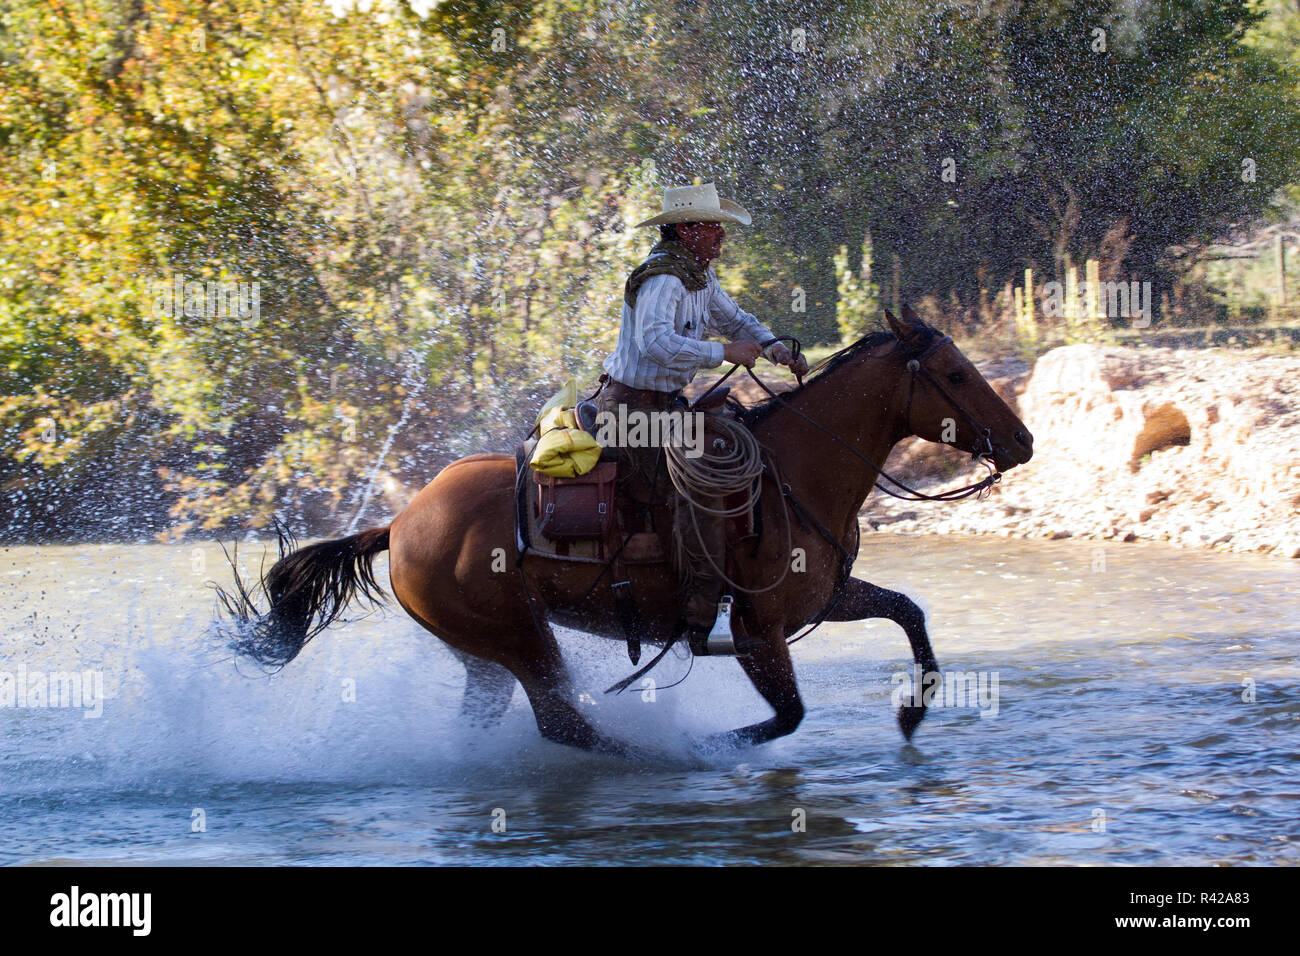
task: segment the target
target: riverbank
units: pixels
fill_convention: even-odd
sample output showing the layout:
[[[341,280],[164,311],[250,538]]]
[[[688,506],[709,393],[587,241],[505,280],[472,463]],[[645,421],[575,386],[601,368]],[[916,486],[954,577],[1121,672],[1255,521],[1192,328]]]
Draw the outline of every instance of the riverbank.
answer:
[[[1078,538],[1167,541],[1179,546],[1300,558],[1300,397],[1295,384],[1300,375],[1300,355],[1273,352],[1132,348],[1074,345],[1046,352],[1033,366],[1012,358],[983,362],[980,369],[1036,436],[1034,460],[1008,473],[987,498],[949,503],[903,502],[878,493],[869,499],[861,517],[864,532],[915,534],[978,533],[1024,538]],[[965,455],[912,438],[896,447],[885,468],[927,493],[968,484],[985,473]]]

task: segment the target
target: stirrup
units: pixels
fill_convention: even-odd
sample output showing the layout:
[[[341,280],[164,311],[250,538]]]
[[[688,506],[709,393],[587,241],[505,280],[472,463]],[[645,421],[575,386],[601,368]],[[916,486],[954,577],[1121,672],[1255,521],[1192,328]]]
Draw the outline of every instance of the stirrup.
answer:
[[[716,617],[711,629],[706,632],[703,627],[687,629],[687,637],[692,653],[698,656],[736,656],[738,653],[732,627],[731,615],[734,602],[732,595],[723,595],[719,601]]]
[[[731,614],[734,600],[732,595],[721,595],[714,624],[708,635],[706,643],[706,649],[709,655],[733,655],[737,653],[731,622]]]

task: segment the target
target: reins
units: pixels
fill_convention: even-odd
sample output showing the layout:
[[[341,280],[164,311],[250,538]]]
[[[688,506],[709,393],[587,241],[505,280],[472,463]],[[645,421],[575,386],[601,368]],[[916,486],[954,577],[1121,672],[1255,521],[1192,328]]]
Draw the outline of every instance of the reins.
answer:
[[[902,500],[925,501],[951,501],[981,494],[1001,480],[1001,475],[988,459],[992,452],[990,429],[981,425],[951,395],[925,367],[924,362],[941,348],[951,343],[952,339],[946,335],[930,345],[919,355],[908,360],[909,390],[905,416],[909,431],[915,433],[911,425],[911,408],[917,377],[920,373],[941,393],[972,428],[983,444],[972,452],[971,456],[989,468],[990,474],[976,483],[931,495],[910,487],[890,474],[879,464],[866,457],[850,443],[807,415],[769,387],[750,368],[746,367],[747,374],[774,400],[843,446],[853,455],[873,468],[878,476],[873,486],[891,496]],[[905,493],[899,494],[880,484],[881,476]],[[708,390],[713,390],[739,366],[734,367]]]

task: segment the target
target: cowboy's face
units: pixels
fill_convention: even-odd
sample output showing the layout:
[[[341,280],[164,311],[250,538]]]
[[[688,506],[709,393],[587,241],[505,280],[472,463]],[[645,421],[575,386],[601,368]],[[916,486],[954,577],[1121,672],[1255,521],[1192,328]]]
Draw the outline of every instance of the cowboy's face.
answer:
[[[718,222],[700,222],[677,225],[677,234],[682,244],[693,253],[697,260],[706,263],[720,256],[723,241],[726,235],[723,225]]]

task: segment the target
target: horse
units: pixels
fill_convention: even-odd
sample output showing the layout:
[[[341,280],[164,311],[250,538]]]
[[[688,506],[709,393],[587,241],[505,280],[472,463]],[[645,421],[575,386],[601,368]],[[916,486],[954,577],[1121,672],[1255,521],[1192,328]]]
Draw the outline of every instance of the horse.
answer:
[[[805,716],[787,641],[809,623],[887,618],[902,627],[922,674],[938,672],[922,610],[906,596],[849,576],[859,537],[858,515],[893,445],[912,435],[968,452],[990,464],[995,478],[1032,457],[1032,435],[953,342],[905,306],[901,320],[886,311],[888,329],[868,334],[824,361],[798,386],[748,408],[743,419],[777,467],[766,469],[757,506],[768,533],[733,557],[736,579],[755,590],[738,613],[755,646],[738,664],[774,712],[773,717],[711,737],[715,744],[756,745],[791,734]],[[376,554],[389,550],[391,591],[407,614],[454,650],[467,669],[461,717],[488,727],[502,719],[517,683],[523,685],[542,738],[594,752],[633,757],[636,749],[594,728],[578,709],[551,623],[568,621],[590,633],[623,640],[622,621],[609,587],[595,587],[603,567],[519,553],[515,527],[515,457],[488,453],[464,457],[441,470],[388,525],[294,549],[281,538],[281,556],[251,591],[236,577],[236,592],[217,591],[238,625],[235,652],[272,669],[285,666],[353,601],[383,601],[371,564]],[[644,564],[626,567],[640,618],[654,634],[667,635],[677,623],[677,581],[668,564]],[[900,708],[898,722],[908,740],[925,714],[924,704]],[[801,570],[775,582],[797,551]]]

